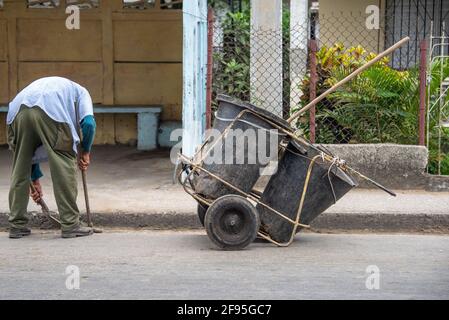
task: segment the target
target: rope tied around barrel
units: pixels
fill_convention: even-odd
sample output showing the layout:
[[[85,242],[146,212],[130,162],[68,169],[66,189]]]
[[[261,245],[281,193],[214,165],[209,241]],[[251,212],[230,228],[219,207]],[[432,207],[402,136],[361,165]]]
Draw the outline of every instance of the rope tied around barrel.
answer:
[[[334,200],[334,205],[337,201],[337,199],[333,185],[331,177],[331,172],[333,167],[336,170],[340,167],[344,167],[346,165],[346,161],[342,159],[337,156],[333,156],[329,167],[327,173],[329,184],[331,188],[332,193]],[[324,163],[325,160],[327,155],[323,152],[321,152],[321,157]],[[334,174],[336,174],[335,170]]]

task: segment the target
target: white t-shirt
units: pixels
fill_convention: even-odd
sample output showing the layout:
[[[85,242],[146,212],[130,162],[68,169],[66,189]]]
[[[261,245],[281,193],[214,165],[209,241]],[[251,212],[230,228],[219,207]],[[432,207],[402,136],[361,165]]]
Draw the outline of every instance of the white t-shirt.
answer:
[[[20,109],[21,105],[32,107],[36,106],[40,108],[52,119],[57,122],[67,123],[70,127],[74,143],[73,146],[74,151],[77,152],[77,145],[81,139],[78,137],[75,110],[75,103],[78,103],[79,117],[80,122],[85,117],[89,115],[93,115],[93,104],[89,92],[82,86],[68,79],[61,77],[44,77],[33,82],[26,87],[10,102],[7,117],[7,124],[11,124],[14,120],[17,114]]]

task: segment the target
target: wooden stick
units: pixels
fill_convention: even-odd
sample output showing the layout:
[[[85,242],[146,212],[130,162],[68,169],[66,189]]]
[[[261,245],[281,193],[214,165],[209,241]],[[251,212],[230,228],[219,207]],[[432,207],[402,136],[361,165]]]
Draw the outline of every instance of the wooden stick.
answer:
[[[81,171],[84,196],[86,209],[87,223],[88,227],[91,227],[95,233],[102,233],[101,229],[97,229],[93,227],[92,217],[90,209],[90,205],[88,193],[87,180],[87,174],[85,170],[79,170]],[[77,160],[79,164],[79,162],[81,155],[81,137],[82,137],[80,124],[79,113],[79,107],[77,103],[75,103],[75,107],[77,131],[80,141],[80,142],[77,147]]]
[[[42,211],[46,214],[50,213],[49,212],[49,209],[44,200],[41,198],[38,203],[38,205],[40,205],[42,209]],[[34,183],[30,183],[30,187],[33,193],[36,192],[37,192],[37,190],[33,184]]]
[[[408,37],[406,37],[401,40],[383,52],[378,55],[372,60],[368,62],[364,65],[350,74],[327,90],[319,96],[314,99],[305,106],[295,113],[287,120],[290,124],[297,118],[302,114],[307,111],[331,93],[333,93],[335,90],[351,80],[359,74],[367,69],[377,62],[397,49],[403,45],[411,39]]]
[[[85,202],[87,219],[87,223],[88,227],[93,227],[93,225],[91,215],[89,198],[88,193],[87,182],[86,171],[82,170],[81,171],[82,177],[82,181],[84,193]]]
[[[39,206],[40,204],[43,213],[49,218],[58,224],[61,225],[61,224],[60,220],[52,216],[50,211],[48,207],[43,198],[42,197],[38,203]],[[37,191],[35,187],[31,181],[30,186],[30,187],[33,193]]]

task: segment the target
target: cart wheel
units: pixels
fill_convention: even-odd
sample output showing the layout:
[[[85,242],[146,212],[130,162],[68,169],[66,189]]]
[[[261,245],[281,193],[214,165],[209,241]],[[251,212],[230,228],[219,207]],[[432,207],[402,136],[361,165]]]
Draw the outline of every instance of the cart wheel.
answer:
[[[197,211],[198,217],[202,225],[203,227],[205,222],[205,217],[208,206],[205,205],[201,203],[198,203],[197,207]]]
[[[259,215],[255,207],[246,199],[240,196],[234,195],[226,195],[215,200],[206,212],[205,221],[205,227],[208,235],[212,242],[222,249],[229,250],[234,250],[243,249],[255,240],[260,224],[260,220]]]

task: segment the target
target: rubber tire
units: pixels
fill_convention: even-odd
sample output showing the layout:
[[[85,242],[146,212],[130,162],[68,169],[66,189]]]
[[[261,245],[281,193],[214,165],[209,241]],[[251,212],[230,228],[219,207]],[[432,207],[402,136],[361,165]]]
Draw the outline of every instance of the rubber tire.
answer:
[[[201,224],[204,228],[205,222],[205,217],[208,207],[209,206],[203,205],[205,204],[198,203],[197,208],[197,214]]]
[[[227,195],[219,198],[213,202],[206,212],[205,221],[205,227],[210,240],[218,247],[225,250],[239,250],[245,248],[255,240],[260,226],[260,218],[256,208],[246,198],[236,195]]]

